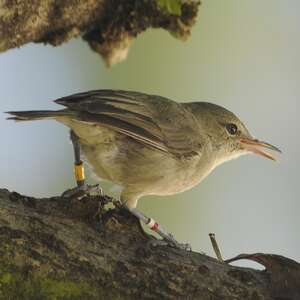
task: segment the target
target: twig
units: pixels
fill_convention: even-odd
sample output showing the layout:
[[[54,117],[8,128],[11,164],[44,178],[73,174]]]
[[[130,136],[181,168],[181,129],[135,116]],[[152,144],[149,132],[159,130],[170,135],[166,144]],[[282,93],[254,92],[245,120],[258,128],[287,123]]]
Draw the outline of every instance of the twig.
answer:
[[[213,248],[217,258],[220,262],[224,262],[224,261],[221,254],[218,244],[215,238],[215,234],[214,233],[210,233],[209,235]]]

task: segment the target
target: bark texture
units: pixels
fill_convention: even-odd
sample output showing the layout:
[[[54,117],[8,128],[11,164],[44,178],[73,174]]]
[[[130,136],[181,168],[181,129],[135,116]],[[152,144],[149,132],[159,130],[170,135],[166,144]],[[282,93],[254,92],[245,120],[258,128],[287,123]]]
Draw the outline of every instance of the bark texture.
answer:
[[[79,200],[68,200],[57,197],[46,199],[38,199],[27,197],[2,189],[0,193],[0,299],[177,299],[199,299],[203,300],[214,299],[230,300],[234,299],[253,300],[266,299],[285,300],[300,299],[300,266],[297,262],[280,256],[263,254],[243,255],[234,259],[247,258],[261,263],[266,267],[264,271],[235,267],[199,253],[185,251],[167,246],[152,246],[150,242],[155,239],[143,232],[137,220],[121,209],[105,209],[103,205],[109,199],[105,197],[90,197]]]
[[[81,36],[88,42],[92,49],[101,54],[108,66],[125,59],[132,40],[140,33],[151,27],[165,29],[175,36],[184,40],[189,36],[191,27],[194,24],[200,2],[196,0],[94,0],[70,0],[66,1],[48,0],[24,0],[18,1],[0,0],[0,52],[23,45],[30,42],[42,42],[57,46],[75,37]]]

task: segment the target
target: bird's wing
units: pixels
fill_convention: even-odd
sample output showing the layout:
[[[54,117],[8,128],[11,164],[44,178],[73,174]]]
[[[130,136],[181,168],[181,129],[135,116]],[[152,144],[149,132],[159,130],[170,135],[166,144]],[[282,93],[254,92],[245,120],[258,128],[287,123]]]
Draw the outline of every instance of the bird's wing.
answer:
[[[68,109],[76,113],[76,117],[84,122],[98,123],[130,137],[147,145],[175,155],[186,156],[197,154],[201,152],[201,139],[199,134],[198,123],[192,113],[188,111],[180,104],[166,98],[137,92],[109,90],[98,90],[72,95],[58,99],[54,102],[65,106]]]

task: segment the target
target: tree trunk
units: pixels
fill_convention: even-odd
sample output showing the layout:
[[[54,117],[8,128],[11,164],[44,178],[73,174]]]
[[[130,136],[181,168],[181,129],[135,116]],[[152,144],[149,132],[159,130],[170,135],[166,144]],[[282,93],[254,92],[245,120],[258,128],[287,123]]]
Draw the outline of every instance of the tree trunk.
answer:
[[[178,38],[186,39],[195,20],[200,2],[196,0],[81,0],[58,1],[54,0],[26,0],[20,1],[0,0],[0,52],[23,45],[30,42],[42,42],[57,46],[75,37],[82,36],[94,50],[101,54],[107,65],[111,65],[126,58],[129,46],[135,37],[140,33],[151,27],[165,29]]]
[[[255,300],[260,299],[300,299],[300,266],[297,262],[280,256],[263,254],[244,255],[239,258],[247,258],[259,262],[265,266],[267,270],[261,271],[248,268],[235,267],[202,254],[164,246],[153,246],[151,242],[154,238],[144,233],[137,219],[121,208],[108,209],[103,206],[109,197],[88,197],[81,200],[56,197],[45,199],[38,199],[27,197],[1,189],[0,197],[0,299],[151,299],[229,299]]]

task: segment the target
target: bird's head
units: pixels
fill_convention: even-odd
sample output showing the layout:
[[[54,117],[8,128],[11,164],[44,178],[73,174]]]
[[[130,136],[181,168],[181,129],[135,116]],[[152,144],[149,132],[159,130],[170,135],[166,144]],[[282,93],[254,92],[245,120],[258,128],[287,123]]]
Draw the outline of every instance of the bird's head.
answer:
[[[271,150],[278,152],[282,152],[278,148],[266,142],[256,139],[251,135],[246,127],[237,116],[228,110],[220,106],[211,103],[199,102],[196,109],[196,116],[200,122],[200,126],[203,127],[211,143],[212,149],[216,154],[216,166],[224,162],[238,157],[245,154],[255,154],[272,160],[276,160],[275,156],[266,151]]]

